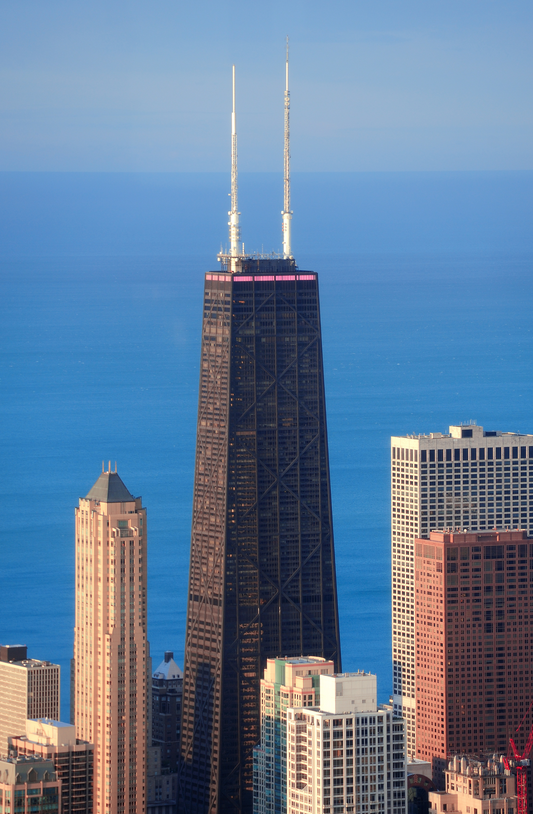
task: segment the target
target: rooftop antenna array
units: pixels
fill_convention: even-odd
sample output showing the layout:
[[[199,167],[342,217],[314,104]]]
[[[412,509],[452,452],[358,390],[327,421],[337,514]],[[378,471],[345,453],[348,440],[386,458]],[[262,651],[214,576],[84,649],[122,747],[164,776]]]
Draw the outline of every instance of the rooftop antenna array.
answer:
[[[289,39],[287,35],[286,44],[286,83],[284,97],[284,209],[282,213],[283,257],[286,259],[292,258],[291,245],[291,227],[292,213],[290,209],[290,115],[289,67]]]
[[[232,110],[231,159],[231,211],[228,213],[230,218],[229,223],[229,232],[231,267],[231,272],[235,271],[235,264],[234,259],[240,255],[240,229],[238,205],[238,180],[237,157],[236,105],[235,76],[235,65],[233,65],[232,76]]]
[[[240,226],[240,213],[238,209],[238,181],[237,150],[236,107],[236,76],[235,65],[232,65],[232,105],[231,128],[231,208],[229,212],[229,252],[221,250],[218,254],[218,258],[225,270],[235,273],[240,265],[238,261],[245,258],[244,245],[241,241]],[[293,259],[291,244],[291,224],[292,216],[290,196],[290,102],[289,79],[289,36],[286,40],[286,79],[284,97],[284,208],[282,212],[283,259]],[[264,256],[262,251],[260,255],[250,255],[254,257]],[[273,252],[272,257],[280,257]]]

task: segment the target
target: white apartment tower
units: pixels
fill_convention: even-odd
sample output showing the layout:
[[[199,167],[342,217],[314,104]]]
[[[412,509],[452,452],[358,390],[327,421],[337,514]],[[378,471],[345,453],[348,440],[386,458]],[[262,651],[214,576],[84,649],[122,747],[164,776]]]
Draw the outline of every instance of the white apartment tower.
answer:
[[[404,721],[395,717],[391,708],[378,706],[376,702],[377,682],[375,675],[360,672],[320,676],[320,708],[301,707],[287,710],[287,814],[406,814],[406,783]]]
[[[27,718],[47,717],[57,720],[60,716],[60,666],[47,661],[27,658],[27,647],[23,645],[1,645],[0,650],[0,755],[8,755],[8,738],[25,734]]]
[[[428,538],[431,530],[454,529],[477,531],[520,528],[533,535],[533,442],[533,436],[509,432],[484,431],[483,427],[470,424],[450,427],[448,434],[438,433],[392,437],[391,442],[392,610],[392,627],[394,712],[405,717],[408,755],[415,756],[416,709],[415,606],[414,538]]]
[[[146,510],[142,506],[142,499],[131,495],[117,473],[104,470],[85,498],[81,498],[76,513],[76,614],[74,648],[75,723],[78,738],[94,744],[94,775],[93,814],[144,814],[146,810],[146,756],[149,715],[148,679],[150,666],[147,637],[147,577]]]

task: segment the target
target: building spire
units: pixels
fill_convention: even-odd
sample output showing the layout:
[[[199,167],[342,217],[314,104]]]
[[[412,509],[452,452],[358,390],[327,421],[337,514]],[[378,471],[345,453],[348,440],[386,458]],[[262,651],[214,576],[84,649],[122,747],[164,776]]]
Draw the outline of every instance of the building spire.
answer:
[[[289,39],[287,35],[286,42],[286,83],[284,97],[284,209],[282,213],[283,255],[285,259],[292,258],[291,241],[291,227],[292,213],[290,209],[290,115],[289,67]]]
[[[233,65],[232,74],[232,99],[233,103],[232,112],[231,157],[231,211],[228,213],[230,217],[229,224],[230,255],[231,259],[231,271],[235,271],[235,259],[241,254],[240,237],[240,230],[238,204],[238,181],[237,158],[236,104],[235,77],[235,65]]]

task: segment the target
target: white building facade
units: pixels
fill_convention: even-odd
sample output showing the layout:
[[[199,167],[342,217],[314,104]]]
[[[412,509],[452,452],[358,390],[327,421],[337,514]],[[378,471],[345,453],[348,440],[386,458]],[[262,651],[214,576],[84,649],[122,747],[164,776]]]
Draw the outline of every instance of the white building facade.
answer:
[[[377,706],[377,683],[375,675],[361,672],[320,676],[320,708],[301,707],[287,710],[287,814],[313,813],[317,814],[406,814],[406,785],[404,721],[394,717],[392,708]]]

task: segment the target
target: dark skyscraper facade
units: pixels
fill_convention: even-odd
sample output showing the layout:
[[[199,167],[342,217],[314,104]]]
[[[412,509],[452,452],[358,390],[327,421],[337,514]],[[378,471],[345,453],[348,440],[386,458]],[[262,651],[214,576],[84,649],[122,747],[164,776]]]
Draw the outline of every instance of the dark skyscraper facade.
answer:
[[[260,741],[260,680],[267,658],[305,654],[333,659],[337,670],[341,669],[330,490],[320,318],[317,274],[298,270],[293,259],[240,257],[229,270],[205,274],[204,309],[183,696],[181,797],[184,810],[192,814],[252,811],[253,747]]]

